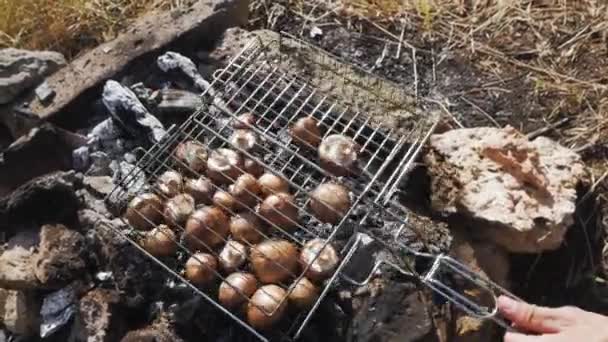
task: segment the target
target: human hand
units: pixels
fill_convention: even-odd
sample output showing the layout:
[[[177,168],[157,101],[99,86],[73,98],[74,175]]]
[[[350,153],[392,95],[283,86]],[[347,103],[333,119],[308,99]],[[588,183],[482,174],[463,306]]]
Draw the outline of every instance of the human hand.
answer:
[[[504,317],[509,320],[519,329],[534,335],[529,335],[521,333],[507,332],[504,338],[504,342],[576,342],[580,341],[591,342],[608,342],[608,317],[573,307],[548,308],[536,306],[511,299],[502,295],[498,300],[498,308]]]

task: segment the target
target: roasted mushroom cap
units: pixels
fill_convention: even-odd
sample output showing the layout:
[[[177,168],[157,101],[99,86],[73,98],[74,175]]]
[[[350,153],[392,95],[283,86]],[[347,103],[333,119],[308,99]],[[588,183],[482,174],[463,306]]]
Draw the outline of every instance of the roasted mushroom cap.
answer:
[[[260,177],[264,172],[264,167],[260,163],[253,159],[248,158],[244,158],[244,171],[254,176],[255,177]]]
[[[219,302],[225,307],[231,309],[239,307],[247,301],[255,292],[257,288],[257,280],[251,273],[237,272],[229,275],[222,283],[219,288]]]
[[[289,131],[295,143],[305,147],[316,147],[320,144],[321,140],[321,133],[317,125],[317,120],[312,117],[304,117],[297,120],[292,126]]]
[[[303,277],[298,280],[291,285],[289,296],[289,301],[296,307],[300,309],[307,309],[311,308],[319,297],[319,292],[317,288],[311,281],[304,277]]]
[[[330,276],[337,266],[339,262],[339,258],[335,250],[331,244],[325,245],[325,241],[321,239],[313,239],[306,243],[302,249],[300,256],[300,262],[302,269],[306,269],[309,264],[310,266],[306,272],[306,277],[312,280],[321,281]]]
[[[232,217],[230,221],[230,230],[233,238],[238,241],[250,244],[254,244],[260,242],[263,238],[264,228],[260,220],[254,212],[246,211]]]
[[[298,266],[298,252],[296,247],[291,243],[285,240],[267,240],[251,248],[251,263],[253,271],[262,283],[279,283],[286,280],[295,274]]]
[[[213,255],[206,253],[194,253],[188,260],[185,267],[185,275],[188,280],[195,285],[200,286],[207,285],[215,279],[218,266],[217,260]]]
[[[356,172],[359,146],[350,138],[346,136],[338,134],[334,134],[327,137],[322,141],[319,147],[320,166],[327,171],[337,176],[346,176]]]
[[[190,250],[206,250],[214,247],[222,243],[226,238],[229,232],[229,222],[227,217],[221,209],[211,206],[206,206],[196,210],[187,220],[184,237],[184,241]]]
[[[158,177],[157,182],[157,187],[162,194],[167,198],[171,198],[177,195],[181,192],[183,185],[183,179],[181,175],[177,172],[172,170],[168,170]]]
[[[213,195],[215,192],[215,188],[211,182],[207,178],[203,177],[200,177],[195,179],[187,179],[185,183],[184,190],[187,194],[191,195],[195,200],[196,203],[211,204]]]
[[[125,213],[125,217],[131,226],[139,230],[149,230],[161,222],[162,218],[163,204],[160,198],[156,194],[150,193],[144,193],[133,198],[130,202]]]
[[[257,203],[261,190],[259,185],[255,177],[246,173],[239,176],[234,183],[230,186],[229,191],[236,201],[237,207],[241,209],[244,209],[248,207],[253,207]]]
[[[292,229],[298,225],[298,209],[295,204],[293,196],[285,193],[279,193],[268,196],[261,204],[258,209],[259,215],[271,224],[279,227],[277,228],[289,230]]]
[[[182,167],[186,170],[196,173],[202,173],[205,169],[208,156],[207,148],[203,144],[198,141],[192,140],[180,143],[176,148],[175,153],[176,158],[183,163]]]
[[[142,247],[153,256],[160,257],[173,255],[177,251],[176,237],[175,233],[166,225],[162,225],[162,224],[147,232],[141,243]]]
[[[272,194],[281,193],[288,193],[289,189],[289,184],[284,178],[274,174],[268,172],[259,177],[258,182],[259,186],[264,197]]]
[[[310,207],[315,217],[322,222],[336,224],[343,218],[351,207],[351,203],[348,189],[341,185],[333,183],[321,183],[312,191],[311,195]]]
[[[229,193],[222,190],[218,190],[214,195],[212,201],[215,206],[223,210],[229,214],[233,212],[236,208],[237,204],[233,196]]]
[[[232,122],[232,124],[233,128],[238,129],[249,129],[253,126],[255,125],[256,121],[255,117],[253,114],[249,113],[246,113],[239,115],[237,119]]]
[[[192,196],[185,194],[180,194],[167,201],[165,206],[164,213],[165,222],[170,226],[174,227],[183,226],[183,225],[194,210],[195,206],[195,202]]]
[[[234,272],[244,264],[247,258],[247,249],[244,245],[236,241],[232,240],[228,241],[222,250],[219,255],[219,262],[221,267],[224,272],[229,273]]]
[[[232,146],[234,146],[237,150],[242,151],[249,151],[253,149],[257,145],[258,141],[256,134],[250,130],[242,129],[238,129],[240,130],[235,130],[230,138],[230,142]]]
[[[236,152],[232,150],[224,148],[220,148],[211,152],[211,154],[207,162],[207,174],[210,179],[219,184],[230,184],[242,173],[243,161],[240,155]]]
[[[248,304],[247,311],[247,320],[251,326],[256,329],[265,330],[272,327],[276,323],[282,319],[286,312],[288,300],[285,301],[286,291],[277,285],[272,284],[260,287],[254,294]]]

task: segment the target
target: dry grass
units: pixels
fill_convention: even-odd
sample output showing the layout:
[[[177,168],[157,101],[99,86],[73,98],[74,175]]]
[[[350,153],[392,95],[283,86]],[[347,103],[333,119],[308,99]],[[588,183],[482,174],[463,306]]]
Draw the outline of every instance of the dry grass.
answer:
[[[0,0],[0,47],[16,47],[30,49],[48,49],[63,52],[69,59],[84,49],[91,47],[114,37],[135,18],[145,12],[154,9],[167,9],[183,5],[186,0],[37,0]]]

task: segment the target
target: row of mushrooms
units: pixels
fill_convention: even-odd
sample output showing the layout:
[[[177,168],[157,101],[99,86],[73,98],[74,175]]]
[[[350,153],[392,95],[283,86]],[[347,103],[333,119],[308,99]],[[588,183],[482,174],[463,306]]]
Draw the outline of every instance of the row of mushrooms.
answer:
[[[155,192],[141,194],[132,199],[124,216],[133,228],[143,232],[141,246],[155,257],[170,257],[176,254],[179,243],[192,254],[184,266],[184,275],[194,286],[207,287],[220,280],[218,299],[223,306],[238,313],[244,313],[248,322],[256,329],[268,329],[285,316],[288,305],[304,310],[310,308],[319,296],[318,286],[332,274],[339,262],[338,255],[332,246],[321,239],[316,238],[307,242],[300,248],[293,242],[277,237],[277,232],[292,233],[298,228],[299,210],[286,179],[265,169],[255,158],[249,158],[241,152],[251,150],[257,142],[254,132],[248,129],[256,121],[248,114],[240,117],[233,126],[235,130],[230,140],[237,149],[220,148],[210,151],[200,142],[193,140],[182,142],[176,148],[173,155],[179,166],[162,174],[157,178]],[[353,171],[358,147],[348,137],[336,138],[331,135],[322,141],[315,119],[308,117],[299,120],[289,129],[296,143],[319,147],[320,165],[335,174],[345,174]],[[310,194],[309,209],[319,221],[334,224],[340,222],[351,206],[348,188],[333,182],[320,183]]]

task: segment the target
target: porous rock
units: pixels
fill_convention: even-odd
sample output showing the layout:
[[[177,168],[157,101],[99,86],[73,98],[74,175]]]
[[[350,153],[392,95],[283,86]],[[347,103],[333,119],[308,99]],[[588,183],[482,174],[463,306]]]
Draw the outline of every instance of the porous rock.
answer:
[[[10,102],[22,92],[36,85],[42,81],[44,77],[54,72],[66,64],[65,58],[59,52],[45,51],[33,51],[10,48],[0,50],[0,104],[5,104]]]
[[[160,317],[156,322],[147,327],[129,332],[119,341],[123,342],[180,342],[184,340],[178,336],[169,322],[164,317]]]
[[[76,218],[76,212],[78,208],[78,199],[74,191],[80,186],[80,181],[77,176],[73,171],[64,172],[58,171],[34,179],[26,183],[15,190],[11,194],[0,199],[0,222],[5,223],[9,223],[22,221],[43,223],[48,222],[69,222]]]
[[[33,249],[27,249],[17,245],[4,251],[0,256],[0,288],[23,290],[24,289],[34,289],[39,287],[40,283],[35,275],[34,268],[34,254]]]
[[[458,213],[472,220],[476,233],[499,244],[512,252],[532,253],[559,248],[569,226],[573,224],[573,216],[576,206],[576,186],[585,176],[584,166],[578,154],[545,137],[540,137],[532,141],[510,126],[501,129],[485,127],[454,130],[431,136],[429,153],[425,157],[432,180],[432,205],[435,210],[448,214]]]
[[[27,291],[8,290],[0,288],[0,320],[7,330],[15,334],[26,336],[31,336],[37,334],[38,328],[40,304],[33,292]]]
[[[120,295],[115,291],[103,289],[93,289],[80,299],[75,321],[69,341],[72,342],[106,342],[117,341],[125,332],[125,322],[124,317],[120,303]]]
[[[76,279],[82,278],[86,265],[86,243],[83,235],[78,232],[69,229],[63,225],[44,225],[41,229],[39,250],[35,262],[35,273],[40,282],[47,286],[52,287],[62,286]]]
[[[31,179],[54,171],[71,169],[72,165],[71,155],[73,149],[85,144],[85,137],[63,130],[48,123],[38,127],[34,128],[11,144],[4,152],[4,157],[0,164],[0,196],[9,192],[18,186]]]

